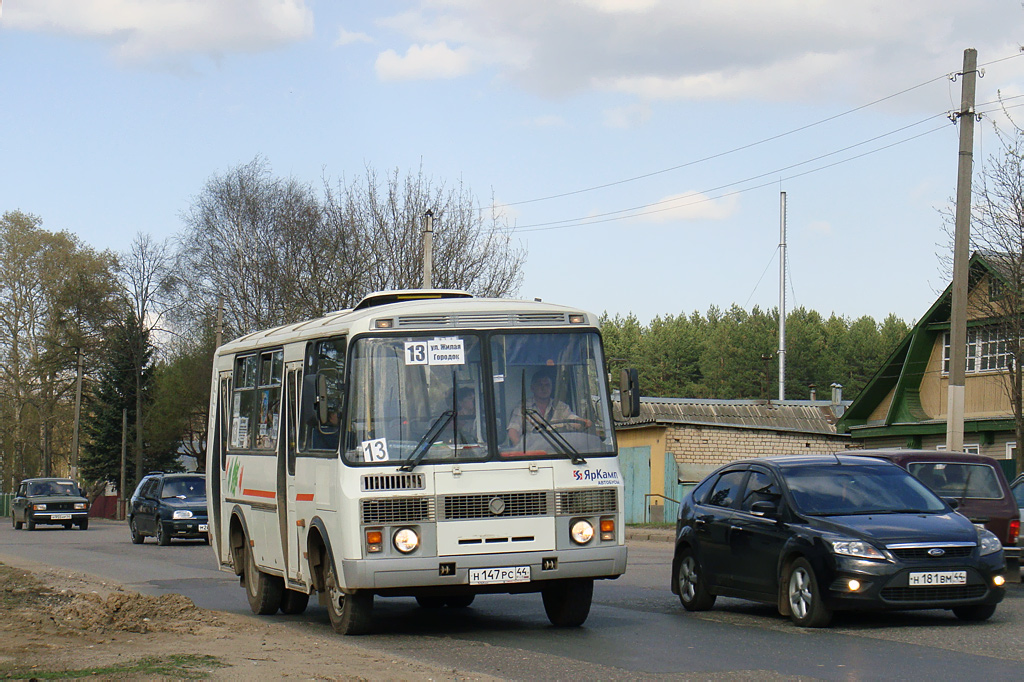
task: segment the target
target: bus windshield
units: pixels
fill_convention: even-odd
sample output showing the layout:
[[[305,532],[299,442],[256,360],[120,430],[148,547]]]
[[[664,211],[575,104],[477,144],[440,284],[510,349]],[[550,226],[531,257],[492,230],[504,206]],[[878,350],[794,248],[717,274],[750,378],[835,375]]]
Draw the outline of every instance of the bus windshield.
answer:
[[[596,332],[493,334],[488,341],[473,333],[419,335],[358,338],[351,347],[344,457],[352,464],[398,465],[460,461],[479,461],[494,457],[569,457],[615,455],[600,346]]]

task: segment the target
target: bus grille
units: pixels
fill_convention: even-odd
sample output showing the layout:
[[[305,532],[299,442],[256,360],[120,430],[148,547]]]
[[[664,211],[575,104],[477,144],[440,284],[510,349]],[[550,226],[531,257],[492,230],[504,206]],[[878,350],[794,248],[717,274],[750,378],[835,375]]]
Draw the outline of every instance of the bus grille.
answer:
[[[362,500],[362,524],[388,524],[430,521],[434,520],[434,505],[433,498],[427,497],[408,497],[404,498],[368,499]]]
[[[473,327],[555,326],[568,324],[566,312],[522,312],[520,313],[475,313],[399,315],[395,324],[397,328]]]
[[[443,520],[457,520],[539,516],[549,515],[549,493],[544,491],[536,492],[515,492],[448,496],[443,498]]]
[[[417,490],[425,490],[425,482],[424,475],[419,473],[398,473],[394,474],[383,474],[367,475],[362,477],[362,491]]]
[[[617,512],[617,496],[614,488],[562,491],[557,493],[556,500],[556,515],[604,514]]]

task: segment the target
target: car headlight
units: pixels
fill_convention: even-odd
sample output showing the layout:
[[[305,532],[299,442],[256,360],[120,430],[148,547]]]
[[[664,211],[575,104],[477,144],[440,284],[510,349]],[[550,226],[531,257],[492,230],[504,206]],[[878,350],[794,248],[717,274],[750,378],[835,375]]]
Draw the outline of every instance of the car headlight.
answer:
[[[403,554],[407,554],[417,549],[419,542],[418,534],[412,528],[402,528],[397,531],[393,537],[393,543],[395,548]]]
[[[980,551],[980,555],[983,556],[997,552],[1003,549],[1002,543],[996,535],[987,529],[978,529],[978,535]]]
[[[33,504],[31,508],[35,511],[44,511],[48,508],[47,507],[45,503],[40,503],[42,504]]]
[[[570,535],[575,542],[581,545],[587,544],[594,536],[594,527],[588,520],[578,520],[572,524],[570,531]]]
[[[74,509],[78,510],[82,510],[86,509],[86,503],[75,503],[74,505]]]
[[[185,519],[189,519],[193,517],[192,511],[188,510],[174,510],[172,517],[174,520]]]
[[[832,541],[832,548],[834,553],[842,555],[865,559],[880,560],[884,560],[887,558],[879,550],[869,543],[864,541],[851,541]]]

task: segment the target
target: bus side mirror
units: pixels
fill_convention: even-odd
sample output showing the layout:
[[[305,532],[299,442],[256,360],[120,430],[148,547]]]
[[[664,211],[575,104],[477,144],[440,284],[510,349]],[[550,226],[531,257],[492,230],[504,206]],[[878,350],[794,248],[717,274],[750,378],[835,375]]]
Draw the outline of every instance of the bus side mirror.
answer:
[[[328,424],[328,409],[327,386],[327,379],[325,375],[317,373],[316,378],[316,412],[319,423],[322,425]]]
[[[635,369],[622,369],[620,376],[620,406],[623,418],[629,418],[639,416],[640,412],[640,395],[638,379],[638,371]]]

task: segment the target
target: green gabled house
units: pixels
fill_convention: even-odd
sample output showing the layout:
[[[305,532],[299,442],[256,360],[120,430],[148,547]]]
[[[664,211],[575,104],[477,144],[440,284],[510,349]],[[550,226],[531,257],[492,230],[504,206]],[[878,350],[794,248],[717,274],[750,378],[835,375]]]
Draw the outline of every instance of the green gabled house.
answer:
[[[849,434],[854,444],[868,448],[945,449],[946,430],[951,292],[951,284],[916,324],[852,403],[837,424],[837,432]],[[997,322],[1004,279],[998,256],[976,252],[969,262],[967,365],[965,388],[964,450],[1006,461],[1004,468],[1012,478],[1012,460],[1016,446],[1014,423],[1008,389],[1008,365],[1013,360],[1005,342],[1005,330]]]

